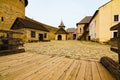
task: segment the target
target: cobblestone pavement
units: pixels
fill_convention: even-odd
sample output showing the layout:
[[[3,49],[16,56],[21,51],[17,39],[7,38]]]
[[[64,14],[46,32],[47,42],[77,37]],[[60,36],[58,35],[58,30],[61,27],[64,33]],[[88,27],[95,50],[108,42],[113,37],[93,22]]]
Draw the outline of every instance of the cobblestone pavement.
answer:
[[[71,41],[57,41],[45,42],[29,43],[25,44],[25,46],[26,52],[35,53],[47,55],[50,55],[54,57],[55,56],[63,56],[68,58],[79,59],[86,60],[99,61],[102,56],[106,56],[110,57],[115,60],[117,60],[117,54],[111,51],[110,52],[110,47],[109,45],[105,45],[97,43],[92,42],[78,41],[74,40],[76,41],[69,40]]]

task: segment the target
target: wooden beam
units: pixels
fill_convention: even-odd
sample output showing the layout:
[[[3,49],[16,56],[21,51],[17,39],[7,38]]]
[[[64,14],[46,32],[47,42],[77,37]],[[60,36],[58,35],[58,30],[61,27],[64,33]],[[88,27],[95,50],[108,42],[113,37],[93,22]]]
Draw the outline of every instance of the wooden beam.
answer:
[[[21,53],[25,52],[25,49],[14,49],[12,50],[4,50],[0,51],[0,56],[8,55],[12,54]]]
[[[23,33],[10,30],[0,30],[1,33],[5,33],[10,34],[8,33],[13,34],[23,34]]]
[[[112,58],[106,57],[102,57],[100,61],[102,64],[103,65],[105,65],[103,66],[109,70],[107,71],[109,71],[115,76],[116,80],[120,80],[120,64],[111,59]]]
[[[120,65],[120,26],[118,29],[118,59]]]

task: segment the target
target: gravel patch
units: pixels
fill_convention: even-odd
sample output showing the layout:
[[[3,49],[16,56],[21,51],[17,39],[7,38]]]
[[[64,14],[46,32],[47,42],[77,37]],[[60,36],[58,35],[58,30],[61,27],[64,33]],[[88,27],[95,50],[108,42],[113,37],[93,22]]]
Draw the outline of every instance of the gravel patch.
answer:
[[[59,41],[43,42],[31,43],[27,43],[25,44],[25,48],[26,52],[41,54],[53,56],[53,57],[56,56],[62,56],[67,58],[78,59],[86,60],[99,61],[101,57],[106,56],[107,56],[115,60],[117,60],[117,54],[111,51],[110,50],[110,45],[104,45],[99,43],[91,42],[82,41],[70,40],[71,41],[67,40],[69,41]]]

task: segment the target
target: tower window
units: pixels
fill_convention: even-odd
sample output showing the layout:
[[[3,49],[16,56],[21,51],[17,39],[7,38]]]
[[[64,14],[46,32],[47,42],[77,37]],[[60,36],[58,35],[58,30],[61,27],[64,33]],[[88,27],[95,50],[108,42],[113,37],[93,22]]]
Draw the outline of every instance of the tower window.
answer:
[[[115,23],[117,21],[119,21],[119,15],[114,15],[114,19]]]
[[[4,18],[2,16],[1,19],[2,23],[4,20]]]
[[[82,33],[82,29],[80,27],[80,33]]]

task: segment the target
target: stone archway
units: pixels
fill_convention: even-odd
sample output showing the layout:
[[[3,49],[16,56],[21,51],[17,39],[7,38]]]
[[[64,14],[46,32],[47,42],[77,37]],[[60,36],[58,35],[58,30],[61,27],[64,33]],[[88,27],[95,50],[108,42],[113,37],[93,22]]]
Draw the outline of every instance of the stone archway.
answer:
[[[60,35],[58,35],[58,40],[62,40],[62,36]]]

